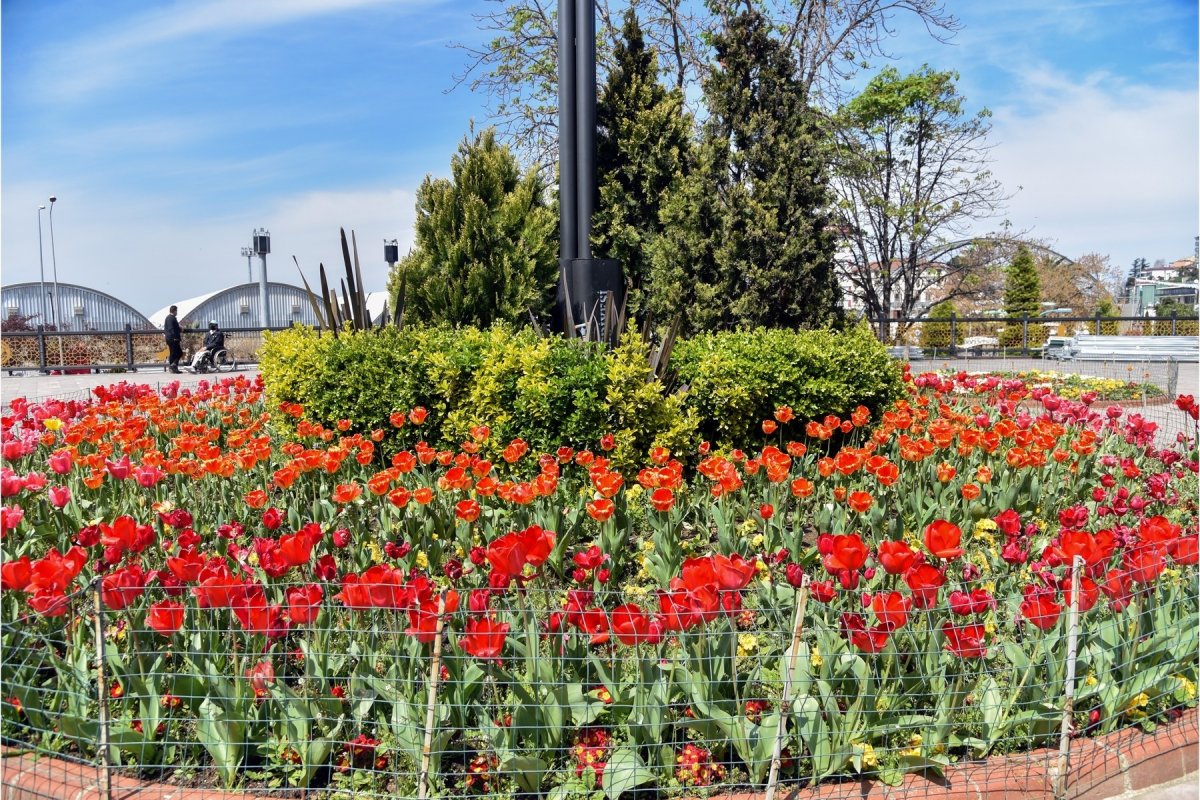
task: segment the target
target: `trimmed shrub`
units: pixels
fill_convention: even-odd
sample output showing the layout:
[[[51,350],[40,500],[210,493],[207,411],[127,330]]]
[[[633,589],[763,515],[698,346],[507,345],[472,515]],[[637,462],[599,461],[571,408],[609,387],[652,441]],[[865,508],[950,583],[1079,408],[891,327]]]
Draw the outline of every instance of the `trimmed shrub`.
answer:
[[[271,404],[301,403],[308,418],[328,425],[348,419],[355,431],[384,430],[388,437],[397,436],[388,419],[392,413],[423,405],[431,414],[418,434],[432,445],[456,446],[470,437],[472,427],[487,424],[492,434],[479,451],[493,460],[514,437],[524,439],[534,451],[548,451],[561,445],[595,448],[603,434],[613,433],[616,447],[609,455],[620,466],[643,460],[653,447],[664,446],[681,456],[693,453],[701,437],[719,444],[748,440],[779,405],[790,405],[800,420],[847,414],[860,404],[875,413],[900,394],[900,369],[865,325],[846,332],[764,330],[703,336],[678,344],[672,365],[684,389],[668,395],[663,385],[651,379],[646,347],[633,335],[610,353],[597,345],[498,326],[485,330],[440,326],[341,333],[336,339],[301,327],[268,335],[259,360]],[[401,442],[410,445],[410,430],[400,430]]]
[[[700,433],[715,444],[744,443],[761,430],[758,426],[780,406],[789,406],[800,420],[823,418],[829,414],[845,417],[859,405],[866,406],[875,418],[901,392],[901,369],[864,323],[841,333],[824,330],[807,331],[759,330],[699,336],[678,344],[671,363],[676,374],[688,388],[685,401],[690,412],[698,419]]]

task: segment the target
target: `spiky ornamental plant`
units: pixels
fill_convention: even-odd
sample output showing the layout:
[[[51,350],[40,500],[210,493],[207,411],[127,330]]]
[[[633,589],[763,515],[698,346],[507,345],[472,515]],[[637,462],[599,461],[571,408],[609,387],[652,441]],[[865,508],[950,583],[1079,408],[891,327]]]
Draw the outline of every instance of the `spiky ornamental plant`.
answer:
[[[697,166],[664,212],[667,232],[654,249],[652,308],[684,311],[687,330],[745,326],[818,327],[841,321],[840,298],[833,260],[836,243],[828,212],[832,204],[826,172],[827,137],[796,76],[796,63],[787,48],[773,36],[764,16],[750,9],[732,18],[714,41],[719,66],[705,83],[705,98],[710,114],[703,128]]]
[[[463,139],[451,163],[451,179],[426,178],[417,192],[416,246],[394,267],[387,284],[394,309],[403,286],[406,319],[486,327],[497,321],[522,322],[549,310],[558,273],[555,212],[546,203],[543,183],[533,170],[523,174],[510,149],[498,143],[491,128]]]

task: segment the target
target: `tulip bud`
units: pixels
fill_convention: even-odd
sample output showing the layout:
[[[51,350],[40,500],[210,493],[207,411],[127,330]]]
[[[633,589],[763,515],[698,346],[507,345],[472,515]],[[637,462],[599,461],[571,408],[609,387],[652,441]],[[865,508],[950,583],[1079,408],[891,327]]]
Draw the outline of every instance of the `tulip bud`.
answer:
[[[334,545],[339,548],[345,548],[350,544],[351,538],[350,530],[343,528],[334,531],[332,535],[332,540]]]

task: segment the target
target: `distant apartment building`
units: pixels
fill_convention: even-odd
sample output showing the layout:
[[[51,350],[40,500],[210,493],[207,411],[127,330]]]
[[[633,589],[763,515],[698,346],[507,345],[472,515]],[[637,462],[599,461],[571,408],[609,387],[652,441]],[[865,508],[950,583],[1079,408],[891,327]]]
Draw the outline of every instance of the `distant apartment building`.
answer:
[[[1170,300],[1196,310],[1200,309],[1200,283],[1197,279],[1197,260],[1193,256],[1169,262],[1160,261],[1139,271],[1126,283],[1126,293],[1121,304],[1123,315],[1144,317],[1155,316],[1157,305]]]
[[[908,315],[904,313],[904,285],[899,281],[893,288],[890,306],[893,320],[903,316],[918,317],[923,315],[945,296],[938,285],[944,273],[943,265],[935,263],[925,264],[917,285],[921,288]],[[843,251],[836,259],[838,281],[842,294],[843,308],[850,318],[866,315],[867,311],[861,291],[851,276],[857,268],[849,254]],[[869,267],[870,273],[873,277],[880,273],[880,264],[872,263]],[[879,280],[874,284],[879,287]]]

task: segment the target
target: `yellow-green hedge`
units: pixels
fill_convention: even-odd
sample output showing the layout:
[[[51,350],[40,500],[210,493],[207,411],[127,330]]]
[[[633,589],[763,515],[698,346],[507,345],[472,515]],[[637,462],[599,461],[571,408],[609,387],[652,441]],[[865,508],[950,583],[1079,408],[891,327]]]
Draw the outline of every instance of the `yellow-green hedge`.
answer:
[[[602,434],[613,433],[618,447],[611,455],[621,464],[637,463],[655,446],[667,446],[679,455],[692,452],[702,437],[719,444],[750,444],[760,422],[779,405],[790,405],[801,420],[832,414],[844,415],[861,403],[875,412],[899,395],[900,370],[865,326],[842,334],[825,331],[760,331],[702,336],[679,344],[672,362],[680,389],[670,394],[650,378],[646,348],[633,336],[609,353],[596,345],[499,326],[490,329],[422,327],[341,333],[337,338],[299,327],[268,335],[259,359],[271,403],[301,403],[308,418],[328,424],[345,419],[359,432],[382,428],[392,437],[390,413],[423,405],[431,413],[420,434],[432,444],[454,446],[468,438],[473,425],[488,425],[493,433],[483,452],[493,457],[512,439],[520,436],[536,451],[549,451],[561,445],[595,448]],[[401,431],[399,442],[411,443],[410,431]]]

